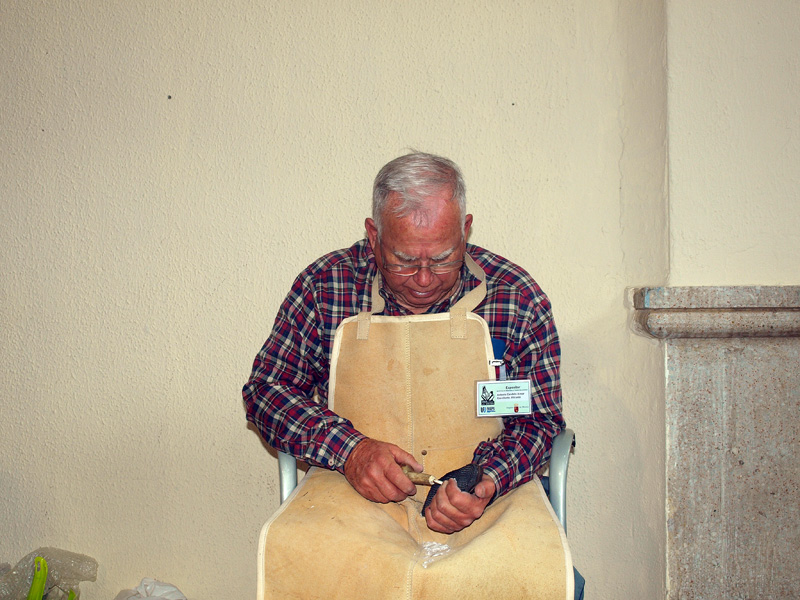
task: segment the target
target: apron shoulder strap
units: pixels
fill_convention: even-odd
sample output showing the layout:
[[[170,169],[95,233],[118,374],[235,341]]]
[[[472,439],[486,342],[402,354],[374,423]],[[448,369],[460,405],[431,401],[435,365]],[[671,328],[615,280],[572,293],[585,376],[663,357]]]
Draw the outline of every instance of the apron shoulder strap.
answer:
[[[379,313],[383,311],[385,307],[385,302],[383,298],[380,294],[380,290],[382,283],[382,278],[379,270],[374,277],[371,286],[371,310],[359,312],[357,316],[357,340],[368,340],[370,320],[373,313]]]
[[[485,272],[481,268],[472,258],[468,253],[465,256],[465,263],[472,274],[480,280],[480,284],[461,298],[450,310],[451,338],[456,339],[462,339],[466,338],[466,329],[467,313],[472,311],[485,299],[487,291],[486,278]]]
[[[480,280],[480,284],[461,298],[450,310],[451,338],[456,339],[466,339],[466,313],[474,311],[486,297],[487,289],[485,273],[468,253],[465,256],[465,263],[471,274]],[[380,293],[382,282],[381,273],[377,272],[371,286],[371,310],[360,312],[357,317],[357,339],[368,339],[371,314],[382,312],[385,307],[385,302]]]

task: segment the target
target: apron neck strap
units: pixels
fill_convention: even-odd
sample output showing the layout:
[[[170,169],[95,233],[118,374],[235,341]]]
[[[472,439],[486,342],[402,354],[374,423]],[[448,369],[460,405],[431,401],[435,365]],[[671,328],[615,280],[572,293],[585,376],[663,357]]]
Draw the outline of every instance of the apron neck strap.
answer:
[[[486,297],[487,292],[486,275],[483,270],[468,253],[465,253],[465,263],[471,274],[480,280],[480,284],[461,298],[452,308],[451,312],[455,309],[463,310],[466,312],[472,312]]]
[[[480,280],[480,284],[461,298],[449,311],[450,319],[450,333],[452,339],[465,339],[467,335],[467,313],[473,311],[486,297],[487,289],[485,273],[469,254],[465,253],[464,261],[471,274]],[[368,339],[371,320],[371,314],[383,311],[386,303],[380,293],[382,278],[379,270],[372,281],[371,294],[371,310],[358,313],[357,318],[357,339],[362,340]]]

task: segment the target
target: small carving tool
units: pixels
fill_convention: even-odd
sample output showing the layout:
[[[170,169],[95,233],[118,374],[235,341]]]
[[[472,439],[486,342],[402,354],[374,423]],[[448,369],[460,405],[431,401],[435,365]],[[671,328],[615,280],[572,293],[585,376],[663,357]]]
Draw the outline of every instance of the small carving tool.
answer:
[[[443,481],[437,479],[432,475],[425,473],[417,473],[407,466],[403,466],[402,469],[405,475],[416,485],[423,485],[432,486],[437,484],[442,485]]]

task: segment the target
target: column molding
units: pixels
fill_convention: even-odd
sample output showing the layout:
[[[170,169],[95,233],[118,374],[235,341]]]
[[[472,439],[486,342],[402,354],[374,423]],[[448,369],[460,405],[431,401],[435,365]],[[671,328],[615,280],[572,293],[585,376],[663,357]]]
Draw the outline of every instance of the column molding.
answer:
[[[800,286],[696,286],[692,287],[645,287],[632,289],[634,314],[632,326],[637,333],[658,339],[693,338],[778,337],[800,337]]]

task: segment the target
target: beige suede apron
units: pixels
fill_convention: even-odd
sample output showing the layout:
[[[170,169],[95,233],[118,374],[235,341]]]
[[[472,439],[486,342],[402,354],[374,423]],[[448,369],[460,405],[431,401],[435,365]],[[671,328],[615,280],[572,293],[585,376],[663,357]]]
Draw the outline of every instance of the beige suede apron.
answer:
[[[313,468],[262,529],[266,578],[263,585],[265,599],[465,600],[491,598],[573,599],[572,561],[564,534],[537,479],[499,498],[470,527],[449,536],[429,530],[420,511],[429,488],[419,485],[417,494],[400,503],[376,504],[361,497],[339,472]],[[501,419],[476,417],[475,380],[495,379],[491,341],[487,323],[472,311],[486,296],[485,274],[467,254],[467,268],[483,282],[452,307],[449,313],[392,317],[371,314],[383,311],[379,275],[373,283],[372,310],[344,320],[337,329],[332,355],[329,406],[367,436],[398,445],[413,454],[428,473],[438,476],[469,463],[478,442],[496,437],[502,430]]]

